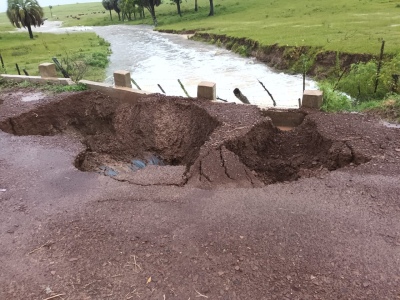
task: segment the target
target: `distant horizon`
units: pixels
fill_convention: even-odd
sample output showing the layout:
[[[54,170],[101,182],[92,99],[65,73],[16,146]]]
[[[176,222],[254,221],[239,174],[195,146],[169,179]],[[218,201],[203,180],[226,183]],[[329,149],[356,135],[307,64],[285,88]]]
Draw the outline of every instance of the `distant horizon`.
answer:
[[[38,0],[39,5],[44,8],[45,7],[50,5],[54,6],[58,5],[73,4],[78,3],[97,2],[101,3],[101,0]],[[7,5],[6,1],[0,0],[0,13],[5,12],[7,9]]]

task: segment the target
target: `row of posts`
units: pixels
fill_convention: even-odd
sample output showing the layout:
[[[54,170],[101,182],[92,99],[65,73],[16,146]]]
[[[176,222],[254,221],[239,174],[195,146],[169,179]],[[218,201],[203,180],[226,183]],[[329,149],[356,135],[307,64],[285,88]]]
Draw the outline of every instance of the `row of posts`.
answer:
[[[200,98],[214,101],[217,99],[216,94],[216,83],[212,82],[203,81],[198,84],[197,93],[197,98]],[[121,70],[114,72],[114,83],[116,87],[123,87],[132,88],[132,83],[131,76],[129,71]]]
[[[323,96],[322,91],[316,90],[305,90],[303,93],[303,97],[300,104],[300,98],[299,101],[299,106],[303,107],[314,108],[318,109],[322,106]],[[198,84],[197,93],[197,98],[205,99],[213,101],[217,100],[216,91],[216,83],[207,81],[203,81]],[[129,71],[122,70],[114,71],[114,81],[115,87],[132,88],[132,82],[131,75]],[[57,78],[57,73],[55,64],[51,63],[44,63],[39,66],[39,72],[42,78]]]

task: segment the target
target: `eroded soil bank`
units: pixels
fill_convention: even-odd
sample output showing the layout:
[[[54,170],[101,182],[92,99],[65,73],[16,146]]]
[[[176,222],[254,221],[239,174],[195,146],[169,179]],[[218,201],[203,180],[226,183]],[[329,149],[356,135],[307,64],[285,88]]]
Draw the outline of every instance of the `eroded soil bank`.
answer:
[[[369,161],[380,152],[384,155],[395,155],[395,150],[389,145],[398,141],[399,137],[395,131],[376,127],[364,115],[330,115],[315,111],[302,111],[304,118],[301,124],[289,130],[280,130],[266,114],[256,106],[230,104],[155,95],[144,97],[135,103],[121,103],[93,91],[70,95],[15,116],[9,117],[0,122],[0,130],[16,135],[51,135],[67,133],[79,136],[86,149],[76,157],[75,165],[79,170],[99,172],[118,180],[143,185],[190,185],[204,188],[227,187],[258,187],[279,182],[289,182],[304,177],[322,176],[326,173],[349,165],[355,166]]]
[[[307,70],[306,75],[321,79],[334,75],[339,76],[337,73],[341,70],[349,69],[352,63],[366,62],[376,57],[370,54],[364,54],[348,53],[332,51],[327,51],[317,47],[299,46],[288,46],[273,44],[275,45],[262,46],[256,41],[246,38],[241,38],[231,37],[224,35],[205,33],[194,31],[182,31],[160,30],[160,32],[186,34],[190,34],[192,39],[202,41],[209,42],[233,51],[242,55],[254,57],[272,67],[278,70],[282,70],[301,74],[303,71],[303,61],[302,56],[305,56],[311,65]]]
[[[100,94],[88,92],[57,95],[43,94],[41,100],[24,102],[26,96],[36,96],[37,90],[3,90],[0,95],[0,299],[126,299],[215,299],[230,300],[315,299],[326,300],[349,299],[396,299],[400,292],[400,151],[399,128],[387,128],[372,116],[355,114],[325,114],[314,111],[303,111],[304,119],[293,131],[282,131],[265,116],[272,115],[253,106],[211,103],[194,99],[168,98],[156,96],[145,98],[130,106],[121,105]]]

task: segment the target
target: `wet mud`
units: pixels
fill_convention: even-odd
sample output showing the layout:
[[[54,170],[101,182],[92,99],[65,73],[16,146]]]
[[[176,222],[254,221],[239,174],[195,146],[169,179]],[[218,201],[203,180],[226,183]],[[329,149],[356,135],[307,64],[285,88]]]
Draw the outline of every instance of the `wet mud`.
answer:
[[[304,177],[322,176],[327,172],[350,165],[354,166],[370,161],[372,146],[358,145],[354,143],[363,139],[338,134],[337,129],[328,126],[330,121],[328,115],[313,111],[296,111],[302,114],[302,120],[295,128],[282,126],[276,118],[272,119],[256,106],[227,103],[214,103],[202,100],[158,95],[147,96],[134,103],[120,103],[100,93],[94,92],[84,92],[70,95],[0,121],[0,130],[16,135],[53,135],[63,133],[78,136],[87,149],[75,158],[75,167],[82,171],[97,172],[121,181],[142,185],[174,185],[181,186],[187,184],[203,188],[230,187],[258,187],[279,182],[289,182]]]

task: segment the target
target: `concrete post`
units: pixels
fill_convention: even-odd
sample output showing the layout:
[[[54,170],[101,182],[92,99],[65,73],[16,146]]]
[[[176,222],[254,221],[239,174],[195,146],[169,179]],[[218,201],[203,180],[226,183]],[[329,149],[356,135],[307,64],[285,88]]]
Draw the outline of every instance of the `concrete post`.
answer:
[[[303,93],[302,103],[302,107],[319,109],[322,105],[323,99],[323,92],[319,90],[305,90]]]
[[[132,88],[130,72],[123,70],[119,70],[114,72],[114,82],[116,87],[125,87]]]
[[[59,77],[57,75],[56,67],[54,63],[43,63],[39,65],[39,73],[41,77],[42,78],[55,78]]]
[[[197,91],[197,98],[201,98],[215,101],[216,99],[216,83],[203,81],[199,83]]]

